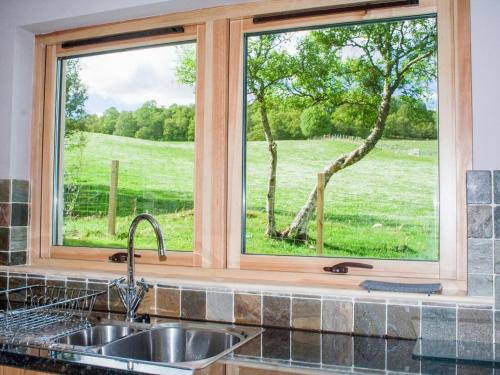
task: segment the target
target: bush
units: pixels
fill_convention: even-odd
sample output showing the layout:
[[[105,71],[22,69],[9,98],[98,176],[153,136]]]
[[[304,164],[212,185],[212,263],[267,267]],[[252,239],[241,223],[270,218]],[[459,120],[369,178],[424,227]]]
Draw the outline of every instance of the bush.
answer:
[[[305,109],[302,113],[300,119],[300,127],[305,137],[310,138],[323,136],[332,133],[332,125],[330,116],[327,112],[324,107],[318,106],[314,106]]]

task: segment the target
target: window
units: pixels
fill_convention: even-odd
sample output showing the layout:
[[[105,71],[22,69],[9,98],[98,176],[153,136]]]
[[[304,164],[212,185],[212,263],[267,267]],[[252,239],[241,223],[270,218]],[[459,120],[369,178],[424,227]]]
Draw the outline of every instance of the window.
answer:
[[[332,1],[332,9],[325,9],[324,1],[312,0],[304,10],[304,2],[293,0],[283,15],[282,4],[257,2],[95,26],[37,36],[33,116],[32,195],[32,254],[33,264],[78,267],[81,260],[100,270],[122,270],[121,265],[103,264],[119,248],[125,248],[127,226],[133,215],[147,210],[159,218],[166,236],[170,253],[161,267],[154,251],[142,251],[139,269],[160,276],[166,272],[162,266],[197,266],[168,268],[177,276],[223,277],[238,280],[281,280],[294,283],[357,286],[362,279],[421,281],[438,279],[446,289],[464,291],[467,287],[465,172],[471,165],[471,117],[468,1],[422,0],[417,4],[401,7],[398,2],[363,10],[338,8],[339,1]],[[378,108],[382,105],[384,57],[388,50],[404,64],[418,58],[404,77],[390,76],[390,98],[383,129],[359,159],[329,176],[322,173],[333,161],[365,144],[375,127]],[[351,269],[348,275],[335,276],[322,271],[325,266],[359,257],[374,269]],[[383,50],[372,43],[373,32],[396,31]],[[295,233],[286,232],[307,202],[307,226],[295,226]],[[137,241],[142,250],[154,246],[145,225]],[[91,74],[93,64],[100,64],[100,75]],[[320,192],[307,199],[319,180]],[[397,43],[402,34],[407,38],[403,44]],[[136,78],[133,89],[126,83]]]
[[[100,248],[125,248],[130,222],[139,213],[147,212],[153,214],[163,227],[170,228],[167,239],[168,248],[191,252],[193,244],[195,131],[195,108],[194,77],[185,77],[183,68],[186,64],[195,65],[195,43],[164,45],[85,56],[63,58],[59,59],[60,77],[60,120],[55,133],[60,145],[56,161],[55,206],[53,244],[59,245]],[[137,233],[137,248],[155,248],[156,244],[149,225],[142,224]]]
[[[468,29],[467,12],[446,2],[422,1],[417,5],[365,11],[287,13],[283,16],[259,17],[231,21],[231,48],[239,50],[242,55],[232,54],[230,74],[230,107],[235,106],[229,120],[229,217],[242,217],[237,223],[229,221],[228,250],[230,268],[258,271],[279,271],[308,273],[307,279],[328,282],[323,267],[358,258],[373,269],[351,269],[352,279],[343,275],[342,281],[358,284],[364,278],[440,279],[447,288],[466,289],[466,254],[464,177],[471,160],[470,113],[457,114],[465,108],[456,100],[470,101],[470,75],[456,74],[470,57],[468,47],[453,36]],[[384,98],[384,68],[405,73],[405,77],[391,76],[387,81],[390,98],[385,95],[389,107],[383,131],[377,133],[377,117]],[[377,48],[375,40],[386,43],[384,48]],[[322,209],[316,217],[318,197]],[[382,38],[386,31],[392,38]],[[390,65],[382,65],[385,57]]]
[[[437,28],[435,16],[417,18],[390,20],[251,34],[245,34],[245,166],[244,173],[245,213],[243,248],[246,254],[258,254],[398,259],[439,260],[439,211],[437,101]]]

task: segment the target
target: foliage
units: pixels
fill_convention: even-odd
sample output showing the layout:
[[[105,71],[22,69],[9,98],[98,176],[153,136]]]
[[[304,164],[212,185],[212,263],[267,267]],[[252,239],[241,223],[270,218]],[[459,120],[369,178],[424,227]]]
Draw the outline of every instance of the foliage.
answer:
[[[187,141],[185,140],[194,141],[194,106],[182,106],[174,104],[167,109],[167,114],[164,123],[164,140],[169,141]]]
[[[163,125],[166,115],[164,109],[157,106],[157,103],[153,100],[146,102],[138,109],[133,114],[137,122],[138,129],[133,136],[137,138],[152,140],[163,140]]]
[[[114,132],[114,135],[129,137],[135,137],[136,133],[139,129],[139,126],[133,112],[129,111],[122,111],[117,119],[116,128]]]
[[[115,107],[111,107],[107,109],[106,109],[100,119],[100,124],[99,128],[101,133],[108,134],[112,134],[114,133],[116,129],[116,124],[120,113]]]
[[[176,78],[177,82],[183,84],[187,85],[194,86],[196,79],[196,52],[195,45],[191,44],[186,45],[178,46],[179,50],[179,56],[176,67]]]
[[[305,109],[302,113],[300,119],[300,127],[304,135],[308,138],[313,138],[322,136],[327,135],[332,133],[331,119],[328,113],[323,106],[316,105]]]
[[[78,59],[69,59],[65,61],[65,135],[69,137],[75,132],[83,130],[85,128],[82,120],[86,117],[85,103],[88,98],[87,89],[79,77],[80,67]]]

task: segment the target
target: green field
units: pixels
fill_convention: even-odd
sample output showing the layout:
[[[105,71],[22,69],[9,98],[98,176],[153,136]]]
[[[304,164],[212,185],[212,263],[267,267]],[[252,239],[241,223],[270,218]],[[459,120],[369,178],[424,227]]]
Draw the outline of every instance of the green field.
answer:
[[[188,250],[192,248],[193,202],[192,204],[194,144],[189,142],[157,142],[114,136],[88,133],[86,146],[81,152],[75,149],[66,150],[65,161],[66,206],[71,204],[71,210],[67,210],[64,221],[64,243],[68,245],[104,247],[125,247],[128,226],[134,214],[147,211],[157,216],[166,235],[168,249]],[[437,238],[437,145],[437,141],[386,140],[381,142],[365,159],[334,176],[325,192],[325,256],[335,256],[416,259],[438,259]],[[279,228],[285,227],[303,204],[316,179],[316,175],[331,159],[351,150],[358,144],[355,140],[335,140],[278,141],[277,223]],[[247,152],[247,194],[246,249],[247,253],[315,255],[315,221],[310,222],[310,239],[306,244],[267,239],[264,235],[265,225],[265,195],[267,183],[268,163],[267,146],[265,142],[249,142]],[[108,236],[106,216],[111,163],[113,159],[120,160],[118,212],[118,232],[116,236]],[[139,228],[138,245],[143,248],[154,247],[154,238],[149,228],[145,225]]]

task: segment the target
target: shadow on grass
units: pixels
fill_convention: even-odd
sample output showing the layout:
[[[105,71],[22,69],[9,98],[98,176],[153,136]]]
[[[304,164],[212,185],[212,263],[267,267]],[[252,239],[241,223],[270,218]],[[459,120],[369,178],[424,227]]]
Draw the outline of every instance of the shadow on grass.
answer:
[[[193,209],[193,194],[189,192],[183,192],[167,190],[146,190],[148,191],[119,188],[117,200],[117,216],[124,217],[143,212],[165,213],[165,214],[191,210]],[[108,211],[109,187],[105,185],[80,185],[78,191],[73,191],[67,186],[65,186],[65,211],[71,208],[71,215],[76,217],[103,216],[107,215]]]

